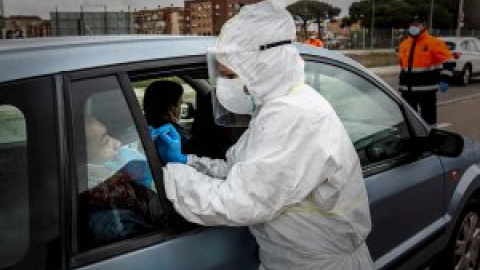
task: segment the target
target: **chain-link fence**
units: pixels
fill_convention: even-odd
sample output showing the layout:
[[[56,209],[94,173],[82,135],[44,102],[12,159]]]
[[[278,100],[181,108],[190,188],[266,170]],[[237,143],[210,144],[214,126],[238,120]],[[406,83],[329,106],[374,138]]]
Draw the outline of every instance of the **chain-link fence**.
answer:
[[[408,35],[405,29],[373,29],[373,31],[369,28],[362,28],[364,29],[353,30],[335,34],[335,37],[324,41],[329,49],[365,50],[374,49],[395,49],[401,41]],[[456,29],[448,30],[435,29],[429,32],[435,36],[445,37],[446,36],[456,36]],[[475,37],[480,39],[480,30],[462,30],[460,36],[465,37]]]

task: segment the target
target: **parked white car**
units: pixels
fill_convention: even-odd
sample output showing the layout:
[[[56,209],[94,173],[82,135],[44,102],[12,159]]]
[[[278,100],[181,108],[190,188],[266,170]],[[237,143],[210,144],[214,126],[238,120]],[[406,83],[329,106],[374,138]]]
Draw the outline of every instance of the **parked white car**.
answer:
[[[442,37],[441,39],[445,42],[454,55],[456,66],[454,75],[455,79],[463,85],[467,85],[471,82],[472,77],[480,74],[480,40],[476,38],[472,37]]]

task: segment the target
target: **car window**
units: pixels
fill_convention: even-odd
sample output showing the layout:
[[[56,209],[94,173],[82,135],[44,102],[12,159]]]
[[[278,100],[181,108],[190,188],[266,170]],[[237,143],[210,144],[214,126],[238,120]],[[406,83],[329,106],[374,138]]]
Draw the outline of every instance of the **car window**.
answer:
[[[461,46],[460,46],[462,50],[467,51],[469,50],[469,46],[467,41],[463,41],[461,44]]]
[[[468,50],[471,52],[476,52],[477,50],[477,46],[475,41],[473,40],[469,40],[468,43]]]
[[[154,183],[149,161],[146,157],[143,144],[128,105],[116,77],[112,76],[102,78],[77,81],[72,84],[72,97],[74,101],[74,127],[76,151],[76,161],[78,189],[77,208],[78,243],[80,251],[102,246],[155,232],[161,234],[166,232],[164,210],[160,204],[159,196]]]
[[[130,78],[138,100],[140,104],[147,106],[142,108],[148,124],[154,127],[160,126],[170,121],[165,120],[161,121],[157,118],[165,118],[165,109],[178,101],[174,88],[183,90],[183,94],[180,99],[179,116],[177,123],[173,123],[182,138],[182,151],[185,153],[208,157],[216,159],[224,159],[227,151],[235,142],[239,136],[243,133],[244,129],[238,128],[229,128],[216,125],[213,118],[211,96],[209,92],[210,86],[207,81],[207,73],[203,70],[189,70],[172,77],[156,76],[152,76],[146,71],[148,78],[145,79],[141,71],[135,71],[135,76],[140,76],[141,80],[133,76]],[[174,83],[165,83],[165,81]]]
[[[29,247],[30,220],[29,217],[29,194],[27,156],[27,151],[26,122],[23,114],[18,108],[8,105],[0,105],[0,196],[1,200],[0,207],[0,269],[9,268],[20,262],[27,254]]]
[[[456,48],[456,44],[453,42],[445,42],[447,46],[450,51],[454,51]]]
[[[306,81],[324,97],[328,100],[343,123],[359,155],[361,163],[365,168],[379,163],[405,155],[404,142],[410,137],[407,124],[400,107],[395,101],[376,86],[363,78],[347,70],[327,64],[309,62],[306,66]]]

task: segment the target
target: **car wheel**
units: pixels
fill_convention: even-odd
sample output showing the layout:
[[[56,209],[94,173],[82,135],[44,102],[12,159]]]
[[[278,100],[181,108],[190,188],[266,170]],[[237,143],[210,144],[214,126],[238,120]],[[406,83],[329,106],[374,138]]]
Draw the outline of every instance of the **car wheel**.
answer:
[[[440,259],[434,263],[431,268],[433,269],[456,270],[475,270],[479,267],[480,251],[480,203],[472,203],[464,211],[461,216],[447,248]]]
[[[461,84],[464,85],[468,85],[470,83],[472,75],[472,69],[470,65],[466,65],[463,69],[461,76]]]

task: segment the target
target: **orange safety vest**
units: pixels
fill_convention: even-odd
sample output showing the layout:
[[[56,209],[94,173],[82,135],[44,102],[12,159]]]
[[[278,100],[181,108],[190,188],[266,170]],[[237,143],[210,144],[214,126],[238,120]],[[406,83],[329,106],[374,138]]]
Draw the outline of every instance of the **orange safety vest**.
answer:
[[[401,70],[399,87],[401,91],[437,91],[439,82],[444,82],[448,83],[453,75],[453,71],[455,67],[452,54],[444,42],[428,34],[426,30],[416,37],[409,37],[400,44],[399,49],[399,63]]]
[[[319,39],[308,39],[306,43],[315,47],[322,47],[324,46],[323,42]]]

